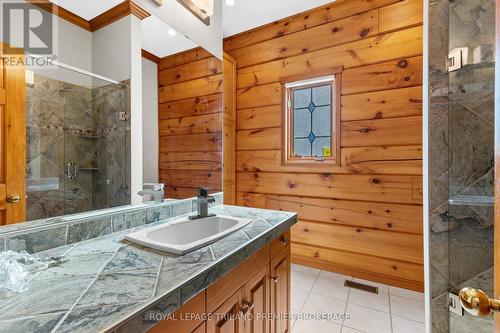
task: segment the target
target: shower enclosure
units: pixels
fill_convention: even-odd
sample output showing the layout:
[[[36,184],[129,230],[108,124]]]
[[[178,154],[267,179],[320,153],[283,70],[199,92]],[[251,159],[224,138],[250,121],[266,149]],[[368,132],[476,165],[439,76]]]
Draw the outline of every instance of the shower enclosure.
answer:
[[[450,1],[438,0],[430,4],[430,115],[430,192],[431,292],[432,333],[494,332],[493,316],[479,317],[464,313],[456,296],[462,288],[468,287],[483,290],[489,297],[495,297],[493,288],[494,246],[494,212],[493,208],[494,172],[494,143],[495,52],[495,0],[460,0]]]
[[[129,169],[130,149],[130,123],[128,119],[129,97],[129,82],[112,82],[83,71],[75,71],[61,64],[52,69],[34,70],[26,70],[26,110],[27,191],[27,220],[31,220],[63,215],[110,207],[125,205],[130,203],[130,173]]]

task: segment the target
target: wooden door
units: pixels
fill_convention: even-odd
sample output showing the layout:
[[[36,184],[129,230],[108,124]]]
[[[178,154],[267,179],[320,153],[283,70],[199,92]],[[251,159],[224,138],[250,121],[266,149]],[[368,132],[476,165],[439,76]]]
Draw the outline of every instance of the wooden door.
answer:
[[[236,142],[236,61],[224,52],[223,63],[223,93],[224,97],[223,130],[223,181],[224,203],[227,204],[234,205],[236,200]]]
[[[5,44],[0,43],[0,83],[0,225],[21,222],[26,220],[26,124],[25,101],[25,82],[24,55],[4,55]],[[3,61],[8,57],[9,61]]]
[[[271,321],[271,333],[285,333],[290,331],[289,327],[290,323],[286,316],[290,311],[290,248],[289,248],[271,261],[271,273],[270,271],[271,279],[271,312],[278,317]]]
[[[248,315],[245,324],[245,333],[265,333],[269,332],[269,320],[267,320],[266,316],[270,311],[270,291],[269,264],[264,267],[246,283],[244,287],[244,309]]]
[[[207,322],[207,333],[244,333],[244,323],[242,319],[241,312],[242,308],[241,305],[243,301],[243,288],[241,288],[230,297],[216,310],[214,312]]]

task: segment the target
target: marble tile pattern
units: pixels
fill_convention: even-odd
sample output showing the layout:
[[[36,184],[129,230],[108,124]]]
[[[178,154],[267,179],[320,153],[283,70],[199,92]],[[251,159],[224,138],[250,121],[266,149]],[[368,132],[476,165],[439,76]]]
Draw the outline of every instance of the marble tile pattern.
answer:
[[[472,195],[491,196],[493,188],[493,146],[494,54],[495,2],[491,0],[431,0],[429,10],[430,21],[429,52],[430,113],[429,118],[430,190],[430,240],[432,307],[432,333],[450,332],[450,319],[453,324],[453,332],[469,332],[457,323],[457,318],[450,318],[447,299],[447,290],[458,291],[460,285],[493,266],[492,247],[492,207],[468,206],[448,206],[448,198],[457,195]],[[448,73],[446,61],[449,51],[459,47],[469,47],[468,65],[460,70]],[[485,239],[479,245],[475,239]]]
[[[66,222],[45,223],[44,220],[9,226],[0,227],[0,250],[26,251],[32,254],[75,243],[111,234],[152,223],[169,219],[181,215],[196,212],[195,198],[180,200],[169,200],[161,204],[153,204],[140,207],[124,207],[120,212],[106,213],[90,218],[81,218]],[[214,207],[221,204],[223,193],[217,193],[213,195],[216,199],[215,203],[209,206]]]
[[[129,80],[117,85],[109,85],[96,87],[74,84],[42,76],[37,74],[33,85],[27,85],[27,185],[35,184],[47,179],[57,179],[57,183],[51,189],[36,189],[30,186],[27,195],[27,220],[33,220],[128,204],[130,200],[130,171],[128,166],[130,161],[129,146],[130,120],[118,120],[121,112],[130,113],[128,100]],[[76,162],[83,170],[79,171],[76,179],[68,179],[65,175],[65,165],[70,162]]]
[[[218,205],[210,208],[211,212],[221,215],[243,216],[252,219],[251,223],[239,231],[212,244],[183,256],[178,256],[138,246],[124,240],[124,236],[134,229],[122,230],[116,233],[40,252],[38,256],[55,258],[57,262],[53,266],[30,277],[30,287],[27,291],[17,294],[0,290],[0,329],[14,333],[34,328],[38,332],[93,332],[102,331],[135,332],[145,331],[155,325],[158,319],[154,315],[169,314],[258,250],[263,246],[296,223],[296,213]],[[172,218],[152,224],[168,223]]]

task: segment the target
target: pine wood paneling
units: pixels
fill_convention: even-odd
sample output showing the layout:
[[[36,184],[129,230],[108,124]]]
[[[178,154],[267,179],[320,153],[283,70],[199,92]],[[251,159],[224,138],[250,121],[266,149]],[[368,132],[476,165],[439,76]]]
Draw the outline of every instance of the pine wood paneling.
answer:
[[[378,257],[365,254],[354,253],[349,251],[338,250],[325,247],[296,243],[292,243],[292,261],[320,268],[325,268],[348,275],[353,275],[362,278],[376,280],[385,283],[411,289],[423,291],[423,265],[410,263],[411,262],[398,261],[391,258]]]
[[[320,69],[331,68],[343,65],[345,69],[392,60],[406,58],[421,55],[422,51],[422,27],[416,27],[369,38],[358,41],[337,46],[288,58],[285,60],[277,60],[257,65],[244,68],[238,71],[237,87],[240,89],[274,82],[278,82],[283,78],[296,75],[301,75],[310,74]]]
[[[282,112],[281,104],[276,105],[260,107],[238,110],[237,115],[237,129],[255,129],[269,127],[277,127],[281,126],[281,110]]]
[[[400,29],[405,26],[420,25],[423,23],[423,1],[419,0],[406,0],[390,6],[384,7],[379,9],[379,16],[380,20],[379,26],[380,32],[386,32]]]
[[[342,77],[342,95],[356,94],[368,92],[401,88],[421,85],[422,81],[422,57],[416,57],[412,58],[408,58],[367,66],[344,70]]]
[[[237,81],[237,185],[236,202],[240,205],[298,212],[301,221],[292,234],[292,255],[295,262],[417,290],[423,290],[422,205],[422,0],[385,1],[381,0],[349,0],[327,5],[226,39],[223,47],[238,62]],[[283,99],[281,83],[292,76],[296,80],[317,75],[321,76],[339,66],[343,68],[341,75],[341,146],[338,166],[317,165],[300,166],[282,165],[281,150]]]
[[[183,52],[166,57],[161,59],[158,66],[159,71],[178,66],[191,63],[197,61],[204,59],[214,57],[210,53],[202,48],[198,47]]]
[[[329,223],[305,221],[300,221],[292,227],[292,237],[295,242],[312,245],[326,247],[363,254],[388,258],[418,264],[422,263],[423,257],[423,237],[419,235],[400,233],[395,238],[393,233],[374,229],[338,225]]]
[[[233,50],[264,41],[284,36],[325,24],[335,20],[337,20],[384,6],[400,2],[403,0],[349,0],[347,1],[338,1],[334,4],[329,4],[312,11],[303,13],[248,31],[224,40],[224,50],[229,53]]]
[[[212,113],[220,113],[222,109],[222,100],[219,93],[215,94],[171,102],[164,103],[160,103],[159,108],[159,119],[171,119]]]
[[[281,132],[281,128],[261,128],[263,129],[247,130],[241,130],[237,132],[237,150],[251,150],[274,149],[280,149],[281,145],[281,137],[280,139]]]
[[[388,119],[367,120],[346,122],[342,122],[341,139],[342,147],[363,147],[370,146],[413,145],[421,144],[422,136],[422,119],[419,115],[418,117],[408,117]]]
[[[183,65],[175,67],[162,70],[159,71],[158,82],[160,86],[166,86],[171,85],[177,83],[188,81],[212,75],[219,74],[222,72],[220,60],[214,57],[209,57],[211,58],[204,59]]]
[[[238,172],[237,176],[238,190],[245,192],[306,196],[341,199],[399,203],[416,203],[413,198],[413,180],[411,176],[382,175],[357,175],[292,173]]]
[[[414,87],[365,93],[347,96],[342,96],[341,101],[341,117],[342,121],[362,120],[380,119],[414,116],[418,116],[422,114],[422,86]]]
[[[256,64],[289,57],[324,48],[347,43],[366,37],[378,34],[378,10],[372,10],[372,11],[335,21],[277,39],[273,39],[263,42],[251,45],[231,52],[232,56],[238,59],[238,68],[241,68]],[[312,33],[315,37],[309,38]]]
[[[200,186],[206,187],[212,192],[222,191],[222,154],[222,86],[221,61],[202,49],[194,49],[161,59],[159,65],[159,178],[165,185],[165,191],[168,198],[184,198],[196,195],[196,188]]]
[[[222,75],[218,74],[189,81],[162,87],[159,90],[159,102],[161,103],[191,98],[201,96],[209,95],[222,92]]]
[[[222,171],[222,152],[171,152],[169,153],[160,153],[159,160],[161,170],[162,169],[185,170],[197,170]]]
[[[161,120],[159,122],[159,131],[160,135],[169,135],[192,134],[209,133],[220,132],[222,128],[220,117],[220,112],[211,114],[188,117],[184,117]]]

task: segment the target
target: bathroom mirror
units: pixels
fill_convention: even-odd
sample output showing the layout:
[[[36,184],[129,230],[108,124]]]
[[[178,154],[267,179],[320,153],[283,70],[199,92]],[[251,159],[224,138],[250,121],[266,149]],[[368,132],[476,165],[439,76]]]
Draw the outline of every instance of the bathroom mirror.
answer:
[[[16,139],[8,138],[15,148],[0,147],[4,160],[12,164],[0,167],[0,194],[6,202],[0,209],[0,225],[10,225],[27,221],[58,222],[57,217],[105,209],[135,206],[153,200],[155,196],[139,195],[144,183],[164,183],[164,199],[181,199],[195,196],[198,185],[213,193],[222,191],[222,66],[220,61],[167,23],[128,1],[98,1],[99,5],[85,6],[62,2],[57,5],[25,4],[29,9],[39,11],[44,19],[50,20],[53,51],[50,55],[38,53],[24,44],[18,45],[2,37],[2,58],[9,58],[12,45],[17,47],[16,58],[25,60],[15,64],[4,64],[7,74],[2,77],[7,96],[18,96],[15,100],[8,97],[2,108],[11,113],[8,120],[16,123]],[[13,31],[21,36],[23,31]]]

